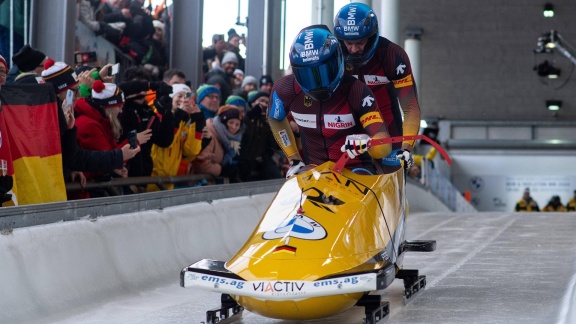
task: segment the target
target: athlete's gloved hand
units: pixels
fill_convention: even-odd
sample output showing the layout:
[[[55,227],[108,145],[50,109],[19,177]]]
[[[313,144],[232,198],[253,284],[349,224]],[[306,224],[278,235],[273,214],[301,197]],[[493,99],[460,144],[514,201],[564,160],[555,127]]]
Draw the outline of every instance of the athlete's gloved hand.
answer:
[[[411,168],[414,164],[414,160],[412,155],[411,152],[405,149],[400,149],[396,154],[396,158],[399,160],[404,160],[404,167],[407,169]]]
[[[347,135],[345,143],[341,148],[341,152],[346,152],[351,159],[352,159],[361,154],[366,152],[368,148],[368,142],[371,138],[366,134],[357,134],[353,135]]]
[[[287,171],[286,175],[286,179],[287,179],[299,173],[302,167],[306,166],[305,165],[302,161],[298,160],[291,160],[289,169]]]

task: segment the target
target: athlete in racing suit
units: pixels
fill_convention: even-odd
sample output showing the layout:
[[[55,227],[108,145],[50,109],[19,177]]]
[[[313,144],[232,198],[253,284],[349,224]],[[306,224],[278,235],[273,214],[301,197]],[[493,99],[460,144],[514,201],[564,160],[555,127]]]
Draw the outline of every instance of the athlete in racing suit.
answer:
[[[389,136],[373,94],[365,84],[350,76],[343,76],[344,66],[342,52],[337,40],[326,28],[319,25],[306,28],[296,38],[290,52],[290,60],[295,74],[283,77],[274,84],[270,99],[271,105],[268,115],[268,121],[277,141],[290,161],[292,167],[287,176],[297,173],[298,165],[303,166],[302,160],[309,164],[320,164],[326,161],[337,161],[345,150],[352,157],[360,155],[360,159],[354,159],[346,166],[351,169],[360,167],[373,173],[379,171],[374,168],[373,158],[380,159],[391,152],[391,144],[375,146],[368,150],[369,155],[360,153],[366,152],[366,142],[369,136],[373,138],[384,138]],[[292,131],[286,117],[290,111],[299,126],[304,155],[303,160],[299,155]],[[355,141],[352,134],[364,134],[362,139]]]
[[[378,22],[374,11],[367,5],[360,3],[351,3],[341,7],[334,20],[334,34],[340,41],[346,61],[345,75],[352,75],[369,86],[374,94],[388,129],[390,136],[413,135],[418,134],[420,119],[420,109],[417,97],[417,93],[408,56],[401,47],[387,39],[378,35]],[[407,161],[409,167],[413,164],[411,154],[414,144],[414,140],[405,140],[402,144],[398,143],[393,144],[393,151],[391,156],[383,159],[382,164],[390,166],[398,166],[400,158]],[[402,112],[404,121],[402,123]]]

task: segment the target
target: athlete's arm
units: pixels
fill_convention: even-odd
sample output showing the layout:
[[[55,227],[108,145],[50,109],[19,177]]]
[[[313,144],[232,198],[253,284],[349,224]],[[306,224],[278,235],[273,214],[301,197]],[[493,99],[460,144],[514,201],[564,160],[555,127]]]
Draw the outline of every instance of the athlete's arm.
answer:
[[[271,103],[267,119],[275,139],[286,156],[289,161],[298,160],[303,161],[298,151],[295,137],[288,120],[286,117],[287,111],[284,106],[284,102],[279,97],[276,91],[273,88],[270,103]]]
[[[354,87],[361,87],[361,91],[351,91],[354,93],[362,93],[361,98],[358,99],[354,98],[353,105],[358,105],[353,107],[353,110],[357,111],[360,117],[359,120],[366,133],[373,139],[387,138],[390,137],[375,99],[373,93],[366,85],[359,81],[355,81]],[[368,152],[373,159],[381,159],[390,154],[392,148],[391,144],[381,144],[370,148]]]
[[[389,75],[396,76],[392,81],[404,116],[403,127],[403,135],[418,135],[420,124],[420,109],[417,96],[417,91],[415,82],[411,67],[410,61],[406,52],[399,46],[395,44],[391,44],[390,50],[394,51],[395,60],[387,67]],[[415,140],[408,140],[403,142],[402,149],[406,149],[412,152]]]

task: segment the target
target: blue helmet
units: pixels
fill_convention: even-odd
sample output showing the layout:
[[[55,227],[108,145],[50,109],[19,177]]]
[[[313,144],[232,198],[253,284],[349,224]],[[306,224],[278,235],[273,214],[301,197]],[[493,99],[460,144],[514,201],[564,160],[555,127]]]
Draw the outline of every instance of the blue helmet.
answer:
[[[362,3],[351,3],[342,7],[338,12],[334,20],[334,34],[339,39],[342,44],[342,49],[347,63],[353,66],[360,66],[366,64],[372,57],[376,51],[379,37],[377,16],[369,6]],[[357,41],[357,40],[367,39],[367,43],[364,47],[363,53],[359,54],[350,54],[344,44],[344,41]]]
[[[301,30],[292,45],[289,54],[290,61],[295,78],[298,84],[308,96],[316,100],[325,100],[329,98],[341,82],[344,71],[344,60],[341,48],[339,42],[329,30],[327,26],[321,25],[314,25]]]

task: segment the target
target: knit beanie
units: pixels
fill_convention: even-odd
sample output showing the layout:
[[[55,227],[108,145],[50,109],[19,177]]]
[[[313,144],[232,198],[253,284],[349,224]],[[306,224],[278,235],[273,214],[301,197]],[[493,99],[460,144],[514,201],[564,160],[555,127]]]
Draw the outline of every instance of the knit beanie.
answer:
[[[192,92],[192,90],[185,84],[173,84],[172,87],[172,93],[169,95],[172,99],[177,93],[182,92]]]
[[[230,95],[225,102],[226,105],[233,105],[238,107],[242,107],[245,111],[247,108],[247,104],[246,100],[242,97],[237,95]]]
[[[233,73],[233,75],[235,75],[239,74],[243,76],[244,76],[244,72],[240,69],[235,69]]]
[[[260,79],[260,86],[261,86],[267,83],[271,83],[273,86],[273,81],[271,77],[268,75],[263,75]]]
[[[234,52],[230,52],[230,51],[224,54],[221,64],[222,65],[226,63],[232,62],[238,64],[238,58]]]
[[[104,83],[100,80],[98,80],[93,83],[92,88],[92,101],[99,106],[105,109],[117,107],[123,105],[125,100],[123,91],[117,85],[110,83]]]
[[[12,58],[13,63],[17,65],[18,69],[22,72],[28,72],[32,71],[41,65],[42,61],[46,58],[45,54],[33,48],[28,44],[21,48],[19,52],[15,54]]]
[[[258,80],[253,76],[246,76],[243,80],[241,86],[241,88],[245,88],[243,87],[249,84],[254,84],[256,87],[258,84]]]
[[[268,97],[270,96],[268,93],[260,91],[255,90],[248,93],[248,103],[251,105],[253,102],[262,97]]]
[[[241,110],[236,107],[228,105],[227,105],[220,107],[217,113],[219,117],[221,122],[225,125],[228,120],[233,119],[237,119],[242,120],[243,118],[243,114]]]
[[[10,71],[9,70],[7,63],[4,58],[0,55],[0,64],[4,65],[6,72]]]
[[[63,62],[56,62],[52,59],[48,59],[44,64],[44,70],[41,74],[44,81],[52,84],[58,93],[62,92],[77,85],[79,81],[75,72],[70,66]]]
[[[201,86],[200,86],[197,91],[197,103],[200,104],[200,103],[206,96],[210,94],[215,93],[221,96],[220,90],[216,87],[212,85],[209,85],[205,84]]]

